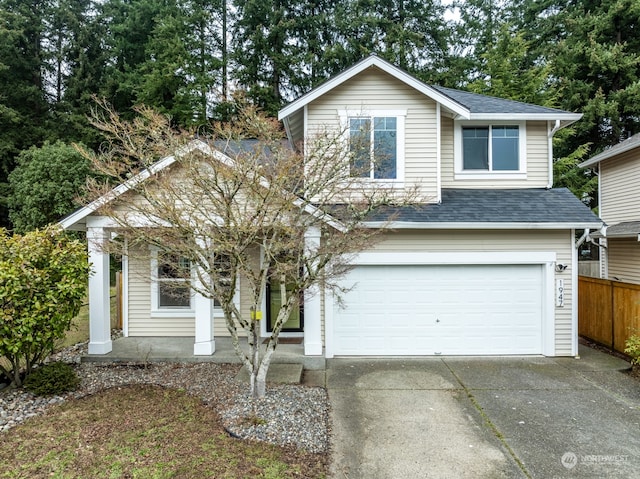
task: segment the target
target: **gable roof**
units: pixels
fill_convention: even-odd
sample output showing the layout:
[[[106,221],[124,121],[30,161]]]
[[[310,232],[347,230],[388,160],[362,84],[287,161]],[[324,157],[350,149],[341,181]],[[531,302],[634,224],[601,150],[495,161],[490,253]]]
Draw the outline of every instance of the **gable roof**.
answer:
[[[635,148],[640,148],[640,132],[623,141],[613,146],[594,156],[588,160],[579,164],[578,166],[584,168],[590,167],[595,165],[602,161],[631,150]]]
[[[466,107],[448,97],[432,87],[420,81],[408,73],[402,70],[374,54],[368,57],[355,64],[341,73],[331,78],[309,92],[295,100],[280,110],[278,114],[278,119],[281,120],[286,118],[311,102],[367,69],[373,67],[377,67],[390,75],[436,101],[463,118],[469,118],[470,113]]]
[[[582,114],[483,95],[432,85],[427,85],[408,73],[374,54],[372,54],[341,73],[331,78],[309,92],[290,103],[279,111],[278,118],[287,122],[289,117],[311,102],[367,69],[372,67],[376,67],[434,100],[455,114],[455,119],[478,120],[511,119],[522,120],[557,120],[560,126],[564,127],[580,119]]]
[[[209,153],[213,153],[207,144],[199,140],[194,140],[187,145],[180,151],[173,155],[168,156],[158,161],[126,181],[115,187],[107,193],[65,217],[57,224],[64,229],[84,230],[86,217],[129,191],[152,176],[166,169],[176,161],[176,155],[186,154],[197,149]]]
[[[235,154],[244,151],[256,151],[261,146],[257,141],[251,140],[244,142],[214,142],[213,148],[201,140],[193,140],[172,155],[168,156],[153,164],[123,183],[115,187],[104,195],[72,213],[59,221],[58,225],[65,230],[84,230],[86,226],[86,218],[104,206],[115,200],[151,177],[173,165],[180,157],[197,150],[216,159],[226,165],[233,166],[234,160],[226,153]],[[309,214],[321,219],[336,229],[342,229],[340,222],[315,206],[305,202],[301,199],[296,199],[293,204],[301,207]],[[268,185],[267,179],[261,179],[261,184]]]
[[[584,204],[566,188],[542,189],[448,189],[442,188],[442,203],[412,206],[392,207],[377,211],[368,218],[367,225],[374,226],[387,222],[389,218],[393,217],[392,228],[445,228],[460,229],[483,228],[489,227],[499,229],[515,228],[548,229],[585,228],[594,229],[602,227],[602,221]]]

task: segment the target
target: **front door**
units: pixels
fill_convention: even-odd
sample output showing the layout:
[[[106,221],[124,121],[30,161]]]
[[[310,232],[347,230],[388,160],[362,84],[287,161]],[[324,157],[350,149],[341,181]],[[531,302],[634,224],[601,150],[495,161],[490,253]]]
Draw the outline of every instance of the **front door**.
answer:
[[[281,305],[281,297],[280,283],[267,284],[267,297],[268,301],[267,314],[267,331],[270,332],[273,330],[272,324],[276,321]],[[303,332],[303,305],[301,301],[298,301],[298,306],[294,306],[289,318],[283,325],[282,332]]]

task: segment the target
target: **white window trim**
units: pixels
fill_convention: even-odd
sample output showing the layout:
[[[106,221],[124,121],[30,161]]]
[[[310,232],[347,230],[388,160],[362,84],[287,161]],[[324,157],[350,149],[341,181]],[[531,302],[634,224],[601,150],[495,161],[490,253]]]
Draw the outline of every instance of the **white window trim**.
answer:
[[[344,133],[345,143],[348,147],[350,139],[349,118],[356,118],[395,117],[397,121],[396,126],[397,130],[396,145],[396,179],[388,179],[362,178],[362,181],[382,186],[385,184],[395,187],[403,186],[405,178],[405,121],[407,113],[407,109],[378,109],[366,110],[362,109],[360,110],[338,110],[338,114],[342,130]]]
[[[454,178],[457,180],[480,180],[495,179],[502,180],[527,179],[527,150],[526,121],[484,121],[476,120],[472,121],[456,120],[454,124]],[[509,171],[463,170],[463,148],[462,127],[481,127],[504,126],[519,126],[519,170]]]
[[[151,305],[151,318],[155,317],[160,318],[164,317],[179,318],[190,318],[195,317],[195,294],[192,290],[190,300],[190,308],[170,307],[159,307],[159,293],[157,273],[158,269],[158,248],[152,247],[151,250]],[[240,308],[240,278],[238,277],[236,281],[236,286],[233,301],[236,307]],[[211,300],[213,304],[213,314],[214,318],[224,318],[224,313],[221,307],[215,305],[215,301]],[[192,280],[196,278],[192,270]]]
[[[190,308],[176,307],[160,307],[159,302],[158,264],[158,256],[159,252],[158,248],[151,248],[151,259],[150,263],[151,267],[151,317],[174,317],[178,318],[185,317],[195,317],[195,308],[194,295],[192,290],[190,297]]]

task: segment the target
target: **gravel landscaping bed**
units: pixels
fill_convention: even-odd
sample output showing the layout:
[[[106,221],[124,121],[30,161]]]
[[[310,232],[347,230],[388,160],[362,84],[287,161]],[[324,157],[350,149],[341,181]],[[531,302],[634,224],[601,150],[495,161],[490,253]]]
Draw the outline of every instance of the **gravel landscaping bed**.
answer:
[[[195,363],[151,363],[147,364],[119,363],[80,363],[80,356],[86,353],[86,343],[81,343],[55,354],[51,359],[74,364],[82,383],[78,390],[64,395],[48,397],[38,397],[21,389],[0,391],[0,431],[5,432],[28,418],[41,414],[49,407],[69,399],[78,398],[109,388],[132,384],[150,384],[184,390],[202,399],[204,403],[218,411],[225,427],[230,434],[239,438],[257,440],[280,445],[288,445],[316,453],[326,452],[328,448],[328,399],[326,391],[321,388],[296,385],[269,385],[265,399],[254,402],[248,395],[248,384],[236,381],[235,377],[241,366],[237,364]]]

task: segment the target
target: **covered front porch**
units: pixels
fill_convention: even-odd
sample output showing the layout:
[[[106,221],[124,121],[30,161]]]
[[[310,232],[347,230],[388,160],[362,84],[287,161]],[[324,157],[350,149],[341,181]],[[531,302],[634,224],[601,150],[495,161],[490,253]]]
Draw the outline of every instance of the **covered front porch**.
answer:
[[[82,362],[134,362],[138,363],[155,362],[198,362],[239,363],[240,361],[234,350],[231,338],[227,337],[216,337],[215,342],[215,352],[211,355],[194,355],[194,337],[122,337],[112,341],[112,348],[110,352],[103,354],[92,354],[91,352],[82,358]],[[325,369],[325,356],[313,356],[305,355],[303,342],[292,342],[286,338],[278,344],[271,364],[301,364],[305,370],[320,370]],[[243,348],[248,349],[245,338],[240,340]]]
[[[108,361],[160,361],[165,360],[229,362],[238,362],[230,337],[214,335],[216,318],[221,319],[214,314],[214,301],[197,293],[193,294],[192,309],[185,313],[193,325],[194,336],[172,335],[139,335],[129,336],[130,314],[129,289],[130,278],[141,271],[130,272],[130,256],[123,254],[122,261],[122,308],[124,337],[117,340],[111,340],[111,309],[109,288],[110,258],[108,245],[117,229],[117,224],[108,217],[89,215],[83,219],[82,229],[86,230],[89,258],[93,272],[89,279],[89,310],[90,338],[87,357],[94,361],[101,357]],[[313,287],[306,291],[304,298],[304,332],[299,332],[301,344],[287,344],[285,337],[279,345],[273,363],[303,363],[306,369],[322,369],[324,365],[321,320],[321,302],[318,287]],[[320,229],[310,227],[305,236],[306,244],[314,245],[320,242]],[[142,293],[151,297],[158,294],[157,288],[154,289],[153,266],[150,271],[142,269],[148,276],[148,292]],[[150,318],[159,314],[153,307],[147,312]],[[261,336],[265,337],[270,334],[261,323]],[[263,310],[268,307],[266,301]],[[240,302],[238,291],[238,307]]]

